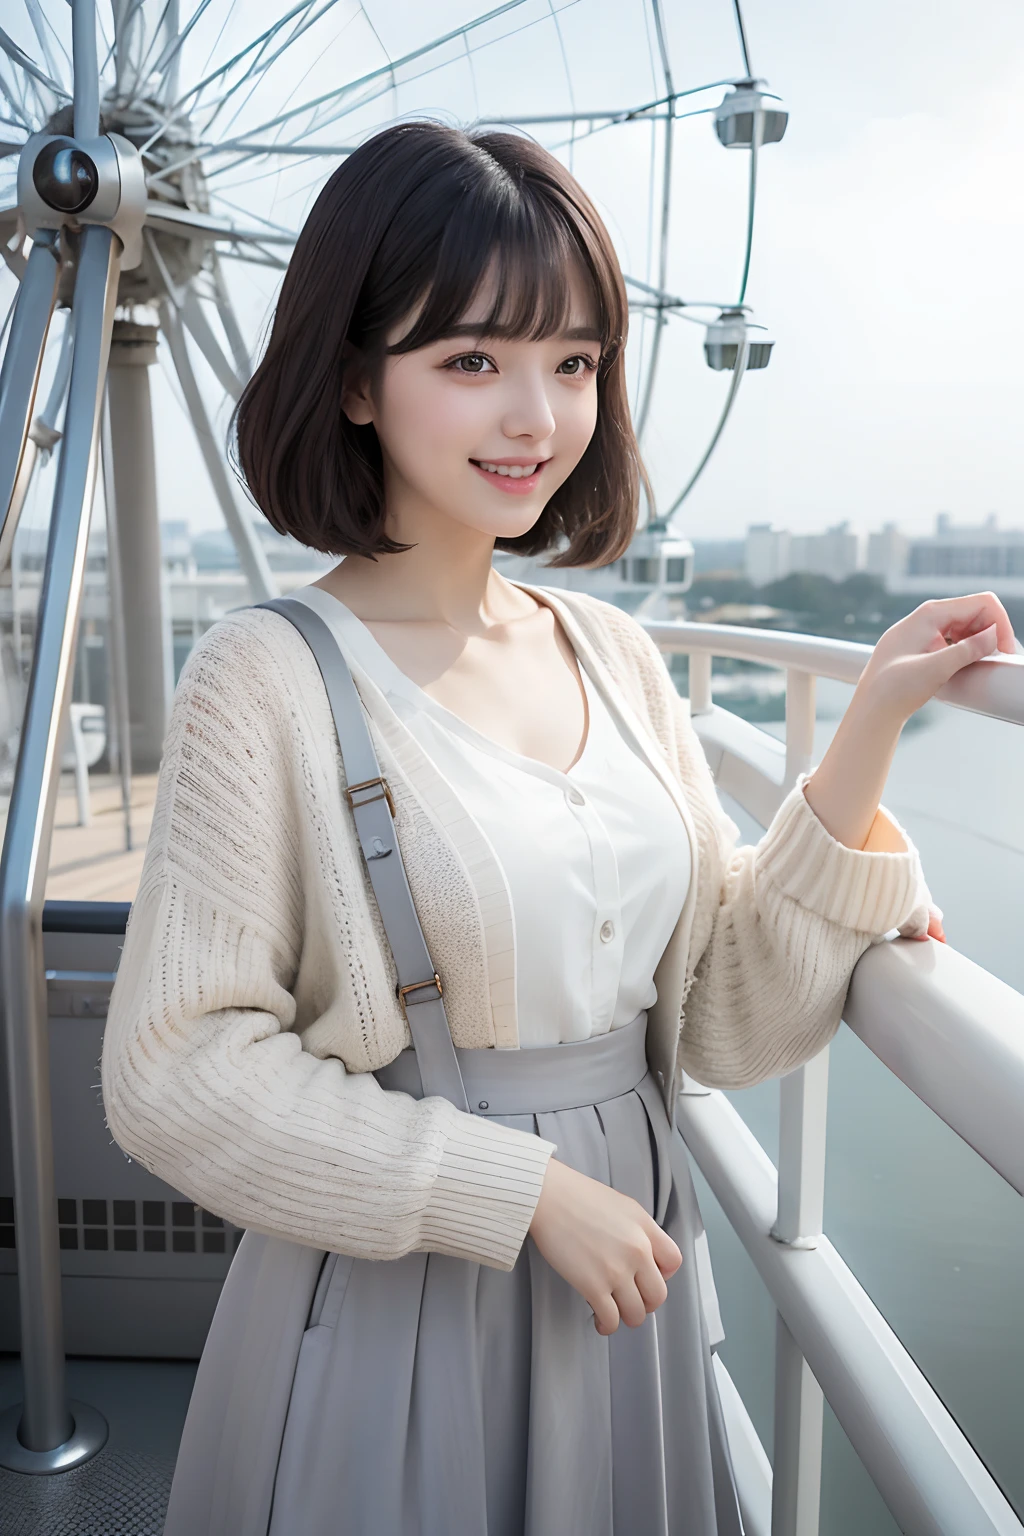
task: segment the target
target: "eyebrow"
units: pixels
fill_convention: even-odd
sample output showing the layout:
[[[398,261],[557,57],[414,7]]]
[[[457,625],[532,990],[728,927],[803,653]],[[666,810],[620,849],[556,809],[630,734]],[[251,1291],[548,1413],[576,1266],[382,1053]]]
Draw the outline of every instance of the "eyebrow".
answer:
[[[441,340],[458,337],[482,337],[489,334],[484,328],[483,323],[461,322],[447,326],[443,335],[436,339]],[[601,333],[595,327],[584,326],[571,328],[559,334],[557,339],[569,341],[584,341],[601,342]]]

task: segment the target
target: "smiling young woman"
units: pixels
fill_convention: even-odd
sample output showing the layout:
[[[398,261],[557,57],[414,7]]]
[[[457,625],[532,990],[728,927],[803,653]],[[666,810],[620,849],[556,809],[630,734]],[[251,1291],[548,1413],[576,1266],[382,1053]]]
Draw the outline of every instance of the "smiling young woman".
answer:
[[[903,720],[957,668],[1014,637],[992,593],[923,606],[884,635],[821,767],[800,777],[757,846],[741,846],[660,652],[633,617],[584,593],[505,580],[493,568],[494,549],[555,554],[553,567],[601,566],[619,558],[635,532],[643,474],[625,395],[626,290],[608,234],[588,198],[557,160],[524,137],[406,122],[369,139],[326,182],[295,245],[265,354],[237,405],[237,461],[250,493],[274,526],[342,562],[289,597],[327,649],[314,655],[292,620],[262,606],[226,615],[192,649],[175,693],[150,840],[104,1033],[103,1092],[109,1126],[122,1148],[205,1208],[245,1227],[200,1361],[172,1489],[164,1536],[735,1536],[743,1529],[711,1353],[723,1338],[703,1226],[674,1109],[683,1069],[710,1086],[743,1087],[792,1070],[829,1043],[858,957],[885,934],[942,935],[913,843],[877,801]],[[385,900],[368,864],[396,850],[357,828],[325,679],[347,671],[386,794],[408,890]],[[465,1077],[466,1097],[431,1088],[391,949],[401,926],[422,938],[444,1006],[444,1046]]]

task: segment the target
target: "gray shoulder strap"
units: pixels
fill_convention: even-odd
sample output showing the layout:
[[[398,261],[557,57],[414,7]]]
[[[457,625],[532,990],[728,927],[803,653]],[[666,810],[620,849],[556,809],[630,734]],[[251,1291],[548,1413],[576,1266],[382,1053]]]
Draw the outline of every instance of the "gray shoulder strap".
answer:
[[[398,972],[398,994],[410,1026],[424,1096],[440,1095],[467,1112],[469,1105],[442,998],[442,983],[432,963],[411,893],[395,829],[390,790],[382,776],[359,695],[347,663],[329,625],[307,605],[297,599],[275,598],[254,606],[272,609],[290,621],[306,640],[321,672],[334,718],[346,776],[346,791],[379,909]]]

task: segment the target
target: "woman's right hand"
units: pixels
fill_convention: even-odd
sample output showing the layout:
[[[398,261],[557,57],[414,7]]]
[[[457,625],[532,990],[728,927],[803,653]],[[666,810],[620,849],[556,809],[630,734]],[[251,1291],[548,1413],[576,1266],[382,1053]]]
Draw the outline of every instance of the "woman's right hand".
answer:
[[[620,1320],[635,1328],[667,1298],[667,1281],[683,1263],[679,1247],[657,1224],[640,1203],[550,1157],[529,1233],[544,1258],[591,1305],[598,1334],[608,1335],[617,1330]]]

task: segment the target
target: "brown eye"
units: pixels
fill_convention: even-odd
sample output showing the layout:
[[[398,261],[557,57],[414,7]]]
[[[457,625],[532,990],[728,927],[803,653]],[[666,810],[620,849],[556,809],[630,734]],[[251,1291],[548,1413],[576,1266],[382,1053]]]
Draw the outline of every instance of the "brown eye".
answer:
[[[462,371],[475,374],[483,372],[487,362],[486,358],[478,354],[468,354],[457,360],[462,366]]]
[[[581,355],[577,355],[565,360],[560,366],[566,372],[566,376],[573,377],[580,377],[584,372],[592,371],[593,365],[588,357]]]

